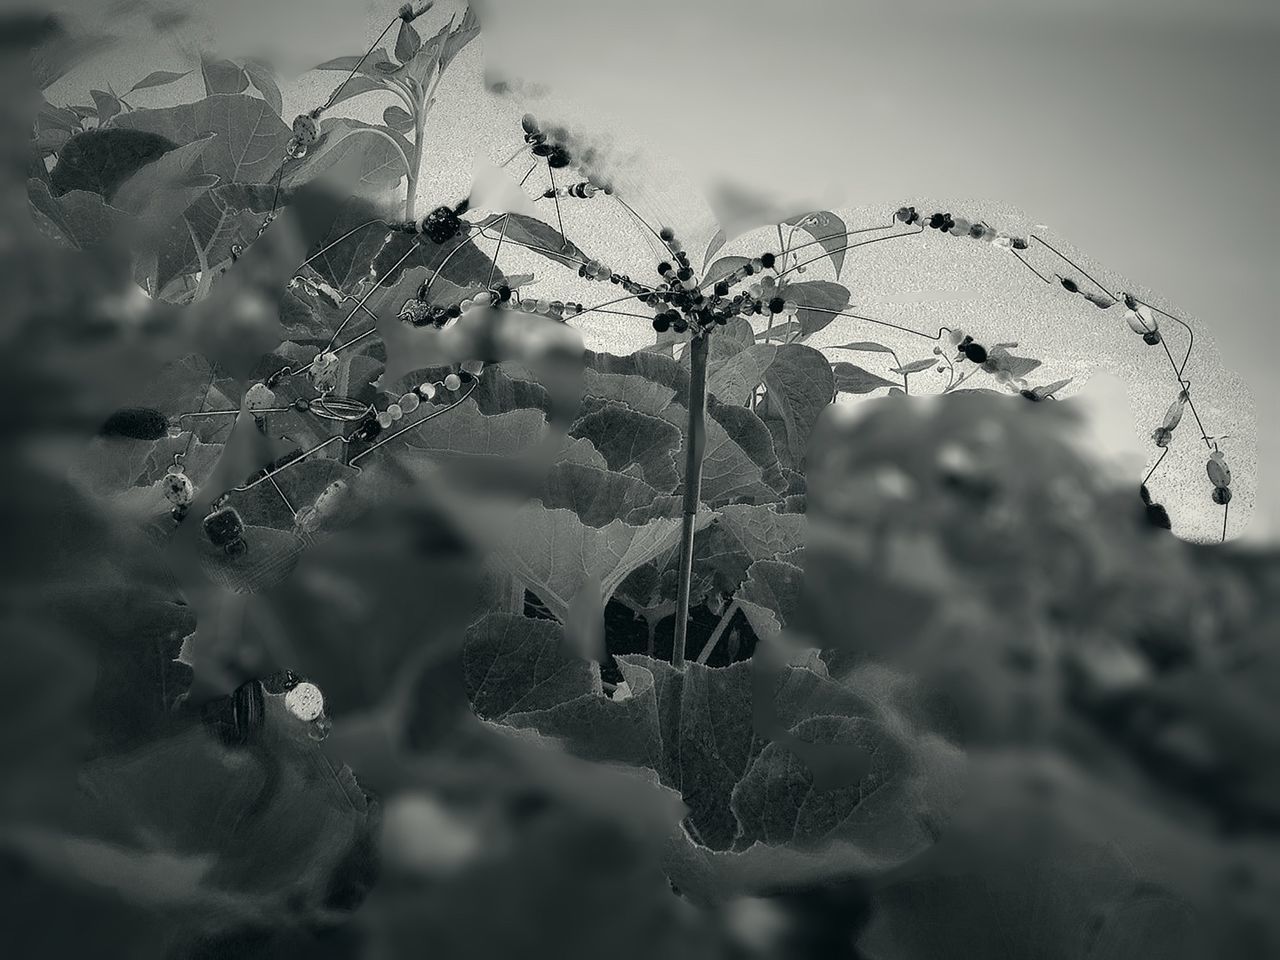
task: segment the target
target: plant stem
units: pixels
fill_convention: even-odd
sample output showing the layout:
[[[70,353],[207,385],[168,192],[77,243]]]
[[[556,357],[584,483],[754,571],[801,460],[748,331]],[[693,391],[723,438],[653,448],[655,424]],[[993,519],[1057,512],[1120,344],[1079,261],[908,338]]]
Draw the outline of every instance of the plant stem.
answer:
[[[699,654],[696,663],[705,664],[728,626],[740,608],[736,598],[725,611],[716,627]]]
[[[425,114],[425,105],[415,106],[414,115],[414,145],[413,154],[408,173],[408,182],[406,191],[405,212],[405,219],[410,220],[415,219],[418,181],[422,160],[424,138]]]
[[[705,390],[710,330],[694,335],[690,343],[690,384],[688,409],[689,423],[687,442],[678,594],[671,664],[679,669],[684,667],[691,590],[694,528],[700,502],[703,457],[705,450]]]

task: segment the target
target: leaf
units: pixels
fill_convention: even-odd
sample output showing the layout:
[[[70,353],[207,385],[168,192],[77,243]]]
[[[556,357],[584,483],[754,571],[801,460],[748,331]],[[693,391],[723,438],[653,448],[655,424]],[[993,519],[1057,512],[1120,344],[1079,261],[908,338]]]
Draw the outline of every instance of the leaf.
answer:
[[[716,233],[708,244],[704,257],[703,272],[706,273],[712,256],[722,248],[726,242],[726,236],[725,232],[721,227]]]
[[[777,637],[799,609],[801,585],[804,575],[800,567],[782,560],[762,559],[752,563],[745,581],[735,597],[758,636],[763,640]]]
[[[79,249],[88,250],[117,240],[119,231],[127,220],[127,214],[111,206],[98,193],[81,190],[72,190],[57,197],[52,196],[48,184],[35,179],[28,181],[28,192],[34,219],[45,234]]]
[[[776,324],[755,334],[756,340],[777,340],[786,341],[802,331],[799,323],[795,321],[788,321],[781,324]]]
[[[56,197],[73,190],[82,190],[99,194],[109,202],[118,187],[138,170],[175,147],[180,142],[152,132],[125,129],[126,116],[113,128],[101,130],[91,130],[73,136],[60,151],[59,160],[50,175],[50,184]]]
[[[912,771],[909,745],[889,733],[884,726],[866,717],[819,716],[804,719],[790,730],[795,740],[785,744],[776,741],[765,746],[733,791],[732,809],[742,828],[737,843],[741,848],[755,842],[813,850],[836,840],[855,844],[872,856],[898,862],[926,847],[930,839],[922,826],[908,813]],[[834,762],[838,770],[825,772],[836,782],[825,789],[815,781],[812,759],[797,754],[804,744],[829,748],[809,755]]]
[[[444,38],[441,51],[439,68],[443,72],[462,49],[466,47],[480,32],[480,25],[473,7],[469,3],[462,19]]]
[[[113,94],[99,90],[89,90],[95,104],[99,127],[105,126],[108,122],[120,112],[121,108],[120,100]]]
[[[908,363],[901,367],[891,368],[891,371],[903,376],[929,369],[939,362],[937,357],[929,357]]]
[[[339,71],[345,74],[356,70],[358,75],[372,76],[376,78],[381,75],[377,70],[378,65],[392,63],[385,49],[379,48],[374,50],[364,57],[354,55],[335,58],[316,66],[314,70]]]
[[[607,404],[578,419],[570,430],[571,436],[588,439],[605,458],[611,471],[622,473],[633,467],[638,469],[645,481],[658,490],[666,492],[674,491],[680,480],[675,458],[682,445],[682,433],[678,427],[660,418],[635,411],[619,404]]]
[[[402,63],[409,61],[418,51],[422,44],[421,38],[416,30],[409,21],[405,20],[401,22],[395,46],[395,56]]]
[[[825,249],[832,261],[837,278],[841,272],[848,243],[847,225],[840,217],[829,211],[819,211],[787,219],[784,223],[791,226],[799,225],[800,229],[806,232]],[[802,259],[806,260],[811,258],[806,250],[806,255]]]
[[[214,95],[194,103],[161,109],[132,111],[117,118],[115,129],[127,128],[161,135],[176,144],[186,144],[216,132],[217,140],[200,158],[199,171],[216,175],[223,184],[235,183],[256,184],[270,182],[278,169],[291,133],[266,101],[245,95]]]
[[[634,523],[633,514],[651,506],[658,497],[658,491],[639,477],[606,469],[603,463],[596,465],[561,460],[549,470],[539,497],[545,506],[552,509],[561,508],[570,509],[588,526],[603,526],[619,517]]]
[[[114,198],[114,205],[138,218],[146,237],[158,240],[167,225],[216,184],[214,175],[193,173],[193,168],[216,138],[211,135],[170,151],[138,171],[121,185]]]
[[[750,346],[728,358],[708,363],[706,389],[725,403],[742,405],[751,397],[756,387],[766,379],[766,372],[770,369],[779,348],[768,344],[759,344]]]
[[[128,92],[130,93],[140,90],[163,86],[183,78],[190,74],[190,70],[180,72],[174,71],[157,70],[149,74],[133,85]]]
[[[506,217],[505,241],[525,246],[553,261],[575,269],[587,261],[586,255],[555,228],[541,220],[520,214],[492,214],[480,222],[480,227],[489,228],[502,217]],[[500,228],[488,230],[490,237],[497,238]]]
[[[262,61],[248,60],[244,64],[244,69],[253,85],[262,95],[264,99],[278,116],[282,114],[283,105],[282,97],[271,67]]]
[[[383,112],[383,120],[385,125],[401,133],[407,134],[414,129],[415,124],[412,116],[405,110],[397,105],[391,105]]]
[[[496,558],[529,587],[558,619],[566,618],[570,602],[587,579],[599,577],[603,602],[607,602],[619,585],[632,571],[675,543],[680,535],[681,521],[677,518],[658,517],[638,526],[616,520],[602,527],[588,527],[570,510],[549,510],[536,503],[520,508],[513,521],[497,532]]]
[[[243,93],[249,87],[249,78],[240,66],[228,60],[210,60],[202,58],[201,67],[207,95],[227,94],[234,95]]]
[[[878,343],[867,341],[857,341],[831,347],[826,349],[843,349],[855,351],[884,353],[889,354],[894,354],[894,351],[888,347]]]
[[[321,122],[322,137],[301,160],[290,164],[283,182],[292,187],[322,181],[345,193],[376,202],[385,198],[408,174],[408,158],[412,153],[412,147],[394,130],[346,118],[338,118]]]
[[[810,435],[819,415],[833,400],[836,390],[835,378],[826,358],[818,351],[800,344],[787,344],[777,348],[776,356],[766,372],[764,380],[768,392],[766,418],[781,420],[791,465],[799,469],[807,452]]]
[[[479,717],[496,720],[505,719],[509,714],[541,709],[600,691],[598,670],[585,660],[567,653],[564,647],[564,629],[554,621],[529,619],[509,614],[496,613],[487,615],[468,628],[464,642],[463,667],[468,698]]]
[[[856,394],[864,394],[869,393],[881,387],[890,387],[897,386],[894,382],[872,373],[859,366],[845,362],[836,362],[831,368],[834,375],[834,382],[837,391]]]
[[[1041,399],[1045,399],[1051,397],[1071,382],[1073,378],[1060,379],[1049,384],[1034,388],[1033,392]]]
[[[701,287],[708,288],[749,262],[748,258],[737,256],[730,256],[718,259],[705,271]]]
[[[833,321],[837,315],[849,306],[849,291],[841,285],[827,281],[807,281],[799,283],[785,284],[782,294],[785,298],[794,300],[800,307],[796,317],[800,324],[802,337],[807,337],[823,329]]]

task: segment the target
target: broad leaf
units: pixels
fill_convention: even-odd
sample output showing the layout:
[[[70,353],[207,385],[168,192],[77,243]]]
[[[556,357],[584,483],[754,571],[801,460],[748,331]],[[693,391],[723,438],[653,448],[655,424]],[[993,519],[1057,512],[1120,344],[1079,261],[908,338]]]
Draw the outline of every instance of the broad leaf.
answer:
[[[837,362],[831,367],[834,378],[835,389],[839,392],[858,394],[866,394],[882,387],[893,387],[898,385],[894,382],[872,373],[859,366],[845,362]]]
[[[813,426],[822,412],[833,400],[836,390],[835,378],[826,358],[816,350],[799,344],[788,344],[777,348],[777,353],[765,376],[767,390],[767,417],[779,420],[782,424],[791,466],[798,468],[803,463]]]
[[[800,325],[802,337],[807,337],[823,329],[833,321],[837,315],[849,305],[849,291],[841,285],[826,281],[807,281],[787,284],[782,288],[782,295],[797,302],[800,308],[796,317]]]
[[[138,170],[188,139],[176,139],[153,132],[127,129],[127,115],[114,128],[88,131],[73,136],[61,149],[58,162],[50,173],[50,185],[55,195],[59,196],[73,190],[82,190],[98,194],[110,201],[118,187]]]
[[[136,91],[166,85],[183,78],[188,75],[190,71],[177,72],[173,71],[158,70],[150,73],[131,87],[129,93]]]
[[[820,211],[787,219],[784,224],[795,226],[809,234],[828,254],[833,264],[836,276],[841,272],[848,243],[847,225],[840,217],[829,211]],[[812,259],[812,247],[802,252],[801,261]]]
[[[249,77],[239,65],[228,60],[208,60],[202,59],[201,68],[207,95],[226,94],[233,95],[242,94],[249,87]]]
[[[121,116],[116,123],[117,130],[127,128],[160,135],[177,144],[186,144],[216,132],[217,138],[211,148],[203,153],[199,164],[200,172],[216,174],[223,183],[267,183],[272,179],[284,158],[285,147],[291,135],[289,129],[266,101],[241,94],[211,96],[195,103],[154,110],[136,110]]]
[[[490,614],[468,628],[464,644],[463,667],[468,699],[479,716],[500,721],[510,714],[550,707],[577,697],[600,692],[598,668],[565,650],[563,628],[553,621],[529,619],[509,614]]]

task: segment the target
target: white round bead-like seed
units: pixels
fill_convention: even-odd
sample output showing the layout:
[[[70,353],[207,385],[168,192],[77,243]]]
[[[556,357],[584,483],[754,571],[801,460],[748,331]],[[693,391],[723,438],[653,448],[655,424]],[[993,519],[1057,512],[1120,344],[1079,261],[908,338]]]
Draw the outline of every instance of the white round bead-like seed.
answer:
[[[401,406],[397,403],[394,403],[388,406],[387,411],[393,421],[398,421],[403,417],[404,412]]]
[[[417,392],[411,391],[404,394],[398,402],[401,408],[405,414],[410,414],[417,410],[421,402]]]
[[[299,720],[306,722],[312,722],[319,718],[324,712],[324,698],[319,688],[315,685],[308,682],[303,682],[298,684],[285,694],[285,704],[290,713]]]

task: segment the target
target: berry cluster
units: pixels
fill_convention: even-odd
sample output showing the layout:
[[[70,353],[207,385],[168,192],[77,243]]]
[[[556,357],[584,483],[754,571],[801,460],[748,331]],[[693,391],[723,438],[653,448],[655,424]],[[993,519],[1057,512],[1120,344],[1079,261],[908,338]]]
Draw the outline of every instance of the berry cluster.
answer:
[[[599,187],[589,181],[583,181],[568,186],[548,187],[542,195],[542,199],[567,198],[589,199],[601,191]]]
[[[949,212],[934,212],[925,221],[913,206],[905,206],[898,209],[895,214],[895,219],[909,225],[921,223],[931,228],[957,236],[962,236],[986,241],[1006,249],[1025,250],[1029,247],[1026,238],[1012,236],[996,230],[981,221],[971,221],[961,217],[955,217]]]
[[[429,292],[425,288],[419,291],[418,299],[407,300],[398,315],[402,321],[416,327],[433,326],[439,329],[456,319],[474,310],[487,308],[506,309],[516,309],[564,320],[581,314],[585,308],[578,302],[532,298],[516,299],[510,287],[504,284],[495,289],[464,300],[455,305],[445,306],[427,303],[425,299]]]
[[[450,373],[439,381],[423,383],[406,392],[380,412],[371,409],[359,420],[348,439],[356,441],[366,442],[374,440],[380,433],[405,416],[418,410],[422,403],[433,400],[441,390],[452,392],[460,390],[463,384],[477,379],[483,369],[483,361],[467,361],[462,364],[460,371]]]

